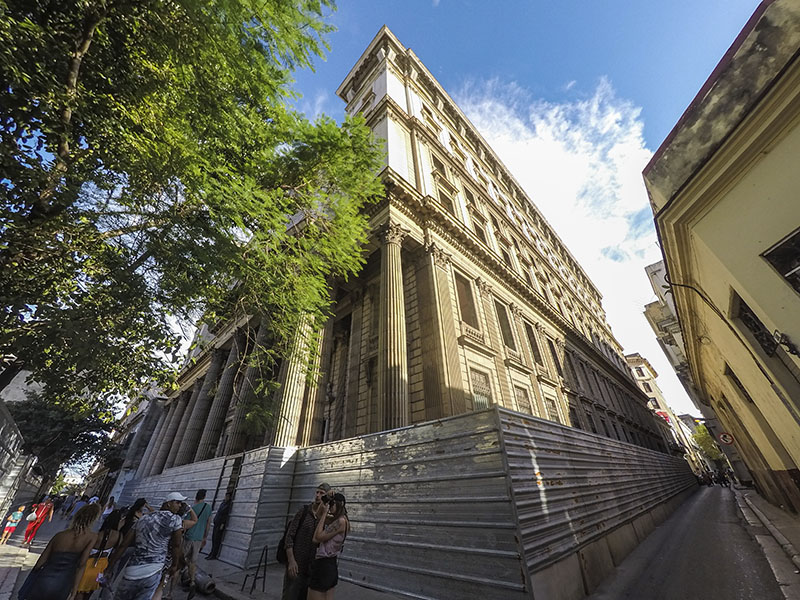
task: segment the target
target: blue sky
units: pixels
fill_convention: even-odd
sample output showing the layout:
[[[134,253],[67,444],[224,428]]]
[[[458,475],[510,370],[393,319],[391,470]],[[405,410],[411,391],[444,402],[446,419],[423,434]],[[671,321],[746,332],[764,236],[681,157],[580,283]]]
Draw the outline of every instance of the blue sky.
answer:
[[[658,382],[675,411],[697,414],[668,365],[642,315],[643,305],[656,299],[644,274],[644,267],[660,258],[641,172],[755,10],[758,2],[735,0],[630,0],[492,1],[462,0],[392,1],[342,1],[331,19],[338,31],[328,37],[331,48],[325,61],[318,61],[315,71],[296,72],[296,90],[303,95],[296,105],[310,116],[323,112],[339,120],[343,115],[343,104],[335,95],[335,90],[382,25],[386,23],[403,44],[413,50],[489,142],[600,289],[611,327],[627,353],[639,352],[650,360],[660,375]]]

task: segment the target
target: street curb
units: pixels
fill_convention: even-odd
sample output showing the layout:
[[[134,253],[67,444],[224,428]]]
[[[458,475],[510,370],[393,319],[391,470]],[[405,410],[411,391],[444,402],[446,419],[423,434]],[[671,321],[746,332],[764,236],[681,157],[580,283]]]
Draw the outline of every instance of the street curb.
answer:
[[[800,554],[795,547],[772,523],[767,516],[762,513],[747,496],[743,495],[744,500],[776,541],[780,545],[784,552],[798,570],[800,568]]]

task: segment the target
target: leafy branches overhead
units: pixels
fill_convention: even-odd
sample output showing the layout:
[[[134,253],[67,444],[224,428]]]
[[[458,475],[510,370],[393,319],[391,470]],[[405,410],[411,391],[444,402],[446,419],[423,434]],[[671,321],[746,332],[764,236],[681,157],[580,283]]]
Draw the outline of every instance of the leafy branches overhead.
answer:
[[[291,69],[310,66],[325,47],[327,1],[170,0],[53,2],[42,0],[0,0],[0,167],[0,358],[15,357],[44,387],[49,398],[65,403],[107,398],[153,379],[167,386],[174,372],[175,322],[265,313],[272,337],[282,348],[303,317],[319,320],[328,302],[326,281],[332,276],[346,277],[359,268],[367,228],[362,206],[382,191],[375,177],[380,153],[360,120],[310,122],[286,108]]]
[[[25,441],[26,450],[37,456],[39,465],[46,478],[54,477],[62,464],[76,463],[83,460],[105,455],[112,451],[115,445],[109,438],[114,422],[113,415],[85,408],[80,410],[73,409],[61,404],[53,404],[38,394],[29,394],[27,400],[7,404],[8,408],[17,424]]]

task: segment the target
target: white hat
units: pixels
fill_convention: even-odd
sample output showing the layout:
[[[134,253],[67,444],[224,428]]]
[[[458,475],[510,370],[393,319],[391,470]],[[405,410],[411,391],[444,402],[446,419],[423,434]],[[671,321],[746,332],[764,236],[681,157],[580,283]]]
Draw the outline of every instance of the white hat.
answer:
[[[188,498],[177,492],[173,492],[169,494],[168,494],[165,500],[165,502],[175,501],[179,501],[183,502]]]

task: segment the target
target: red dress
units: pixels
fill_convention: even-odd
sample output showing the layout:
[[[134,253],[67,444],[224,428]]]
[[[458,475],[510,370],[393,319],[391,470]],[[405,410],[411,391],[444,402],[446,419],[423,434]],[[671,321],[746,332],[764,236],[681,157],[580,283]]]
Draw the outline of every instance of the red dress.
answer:
[[[28,543],[32,542],[38,530],[52,510],[53,504],[49,501],[42,503],[33,505],[36,516],[36,520],[29,522],[25,532],[24,543]]]

